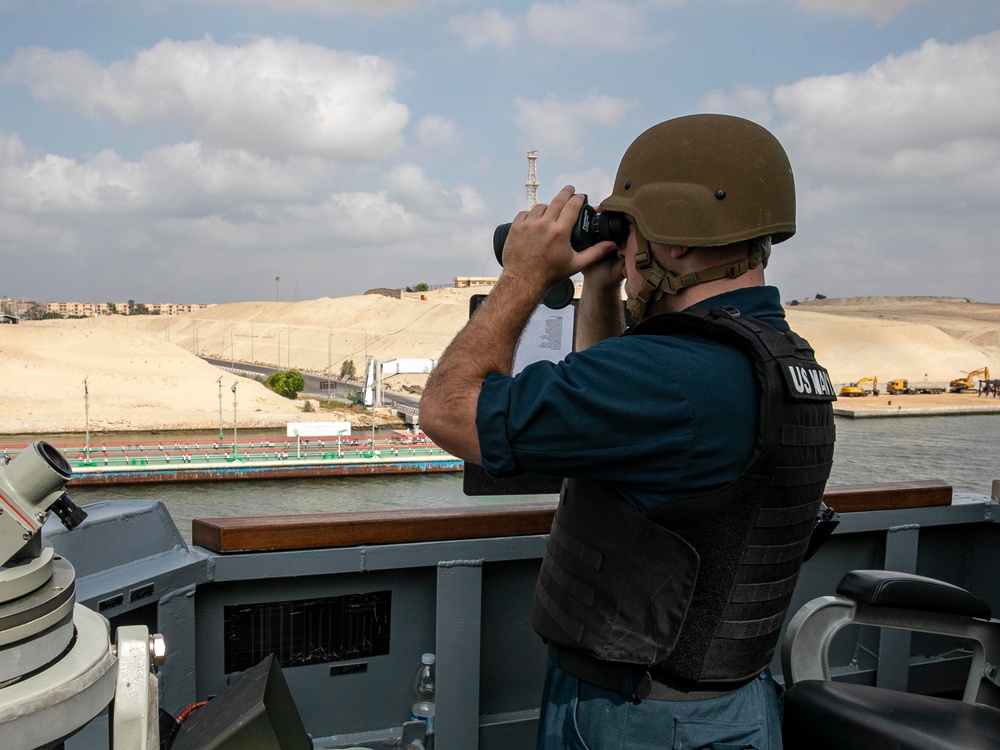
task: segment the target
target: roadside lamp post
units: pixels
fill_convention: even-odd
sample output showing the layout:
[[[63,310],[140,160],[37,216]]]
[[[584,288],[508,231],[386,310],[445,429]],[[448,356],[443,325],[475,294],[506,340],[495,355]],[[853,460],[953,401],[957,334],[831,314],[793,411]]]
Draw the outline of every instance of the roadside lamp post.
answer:
[[[276,288],[276,302],[280,302],[280,286],[281,276],[275,276]]]
[[[224,436],[223,430],[222,415],[222,387],[221,383],[222,377],[221,375],[218,380],[219,392],[219,439],[222,440]]]
[[[234,381],[231,390],[233,394],[233,411],[234,415],[233,420],[233,451],[234,461],[237,457],[237,450],[238,446],[237,433],[237,403],[236,396],[237,382]]]
[[[85,428],[86,432],[85,451],[86,461],[89,465],[90,457],[90,444],[89,421],[89,394],[87,382],[88,378],[86,376],[83,382],[84,390],[85,418]]]

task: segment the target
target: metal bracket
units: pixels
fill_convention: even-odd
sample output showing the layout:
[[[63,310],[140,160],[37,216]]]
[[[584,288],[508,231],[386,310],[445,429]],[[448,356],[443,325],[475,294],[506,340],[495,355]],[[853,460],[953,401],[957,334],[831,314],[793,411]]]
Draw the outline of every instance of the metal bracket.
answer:
[[[158,716],[158,684],[154,669],[163,663],[165,656],[164,640],[161,635],[150,635],[146,626],[122,626],[117,629],[116,648],[118,668],[113,715],[113,750],[157,750],[160,746]]]
[[[984,666],[983,674],[985,679],[997,686],[1000,687],[1000,669],[997,665],[991,664],[987,662]]]

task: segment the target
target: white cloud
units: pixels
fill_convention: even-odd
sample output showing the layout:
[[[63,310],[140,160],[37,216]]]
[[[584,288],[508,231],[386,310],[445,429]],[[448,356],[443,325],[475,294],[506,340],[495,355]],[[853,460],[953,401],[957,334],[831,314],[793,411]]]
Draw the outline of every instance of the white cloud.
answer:
[[[950,45],[931,40],[900,56],[889,56],[865,70],[845,74],[811,77],[775,89],[768,98],[751,89],[717,92],[707,99],[717,110],[754,118],[755,113],[773,113],[772,129],[788,151],[796,176],[799,234],[790,245],[797,245],[775,265],[775,277],[788,286],[791,296],[816,293],[965,295],[981,284],[975,280],[989,261],[982,252],[1000,242],[1000,223],[995,197],[1000,191],[1000,49],[1000,33],[994,32]],[[823,267],[826,289],[803,287],[819,267]],[[784,255],[784,244],[775,251],[775,258]]]
[[[653,32],[648,18],[649,8],[613,0],[566,0],[566,2],[539,2],[531,7],[525,17],[525,27],[537,42],[555,47],[617,51],[627,51],[660,43],[665,37],[662,32]]]
[[[22,163],[27,159],[27,153],[24,145],[20,138],[15,134],[7,134],[0,132],[0,168],[6,165],[14,165]]]
[[[616,0],[567,0],[563,2],[537,2],[521,17],[506,15],[495,9],[466,13],[452,18],[446,26],[447,30],[461,38],[466,48],[473,50],[488,48],[504,49],[511,46],[521,37],[529,37],[533,43],[560,48],[585,49],[612,51],[650,46],[661,42],[667,37],[663,32],[652,32],[649,14],[657,7],[656,3],[633,4]]]
[[[0,138],[0,205],[28,213],[111,214],[168,214],[203,215],[240,206],[247,202],[284,203],[310,199],[311,191],[335,174],[323,161],[303,157],[276,161],[241,150],[219,150],[195,142],[168,146],[150,151],[139,161],[126,161],[108,149],[83,162],[50,154],[32,160],[16,148],[4,147],[4,140]],[[6,153],[21,154],[16,160],[3,158]]]
[[[739,86],[729,91],[713,91],[702,97],[699,108],[701,112],[738,115],[751,120],[765,126],[771,122],[774,112],[774,108],[770,98],[770,92],[763,89],[746,86]]]
[[[927,0],[795,0],[796,5],[806,11],[819,13],[858,16],[868,16],[874,19],[879,26],[884,26],[897,15],[911,6],[927,2]]]
[[[974,191],[983,186],[969,176],[995,171],[1000,147],[1000,75],[1000,33],[992,33],[949,46],[930,40],[918,49],[897,57],[889,57],[861,73],[809,78],[775,90],[772,101],[787,121],[782,133],[800,150],[800,159],[832,180],[905,183],[921,181],[921,190],[934,192],[932,180],[957,176]]]
[[[543,100],[516,99],[516,124],[525,132],[527,141],[532,149],[543,150],[576,158],[583,154],[583,142],[591,126],[613,126],[620,122],[626,113],[637,106],[635,102],[606,95],[593,94],[576,100],[564,100],[551,95]]]
[[[407,14],[434,4],[435,0],[280,0],[201,0],[202,4],[213,5],[223,4],[253,8],[259,8],[282,14],[303,13],[324,17],[347,16],[379,16]]]
[[[436,115],[432,115],[421,118],[416,127],[416,134],[419,144],[426,150],[434,152],[441,152],[458,147],[461,141],[455,121],[447,117]]]
[[[612,192],[613,178],[604,168],[596,167],[581,172],[563,173],[557,176],[553,184],[554,189],[560,189],[564,185],[573,185],[578,192],[586,193],[589,201],[595,207]],[[548,195],[544,200],[552,197]]]
[[[516,33],[516,22],[495,9],[488,9],[478,13],[466,13],[450,19],[446,25],[446,30],[460,37],[467,49],[477,50],[489,47],[502,48],[509,46],[514,40]]]
[[[399,147],[409,110],[392,96],[397,73],[390,62],[375,56],[336,51],[290,39],[259,39],[241,47],[225,46],[207,39],[193,42],[164,41],[126,61],[117,61],[105,66],[81,51],[57,52],[37,47],[19,50],[8,65],[0,67],[0,81],[27,84],[35,97],[57,107],[70,107],[88,117],[109,119],[131,126],[156,126],[166,119],[187,128],[197,140],[220,147],[245,149],[269,156],[314,154],[350,160],[385,159]]]
[[[78,246],[78,236],[75,230],[53,226],[48,222],[11,211],[7,211],[0,207],[0,226],[4,227],[0,235],[0,252],[6,260],[5,264],[8,268],[17,261],[18,256],[23,254],[26,248],[36,249],[41,248],[56,255],[65,255],[73,252]]]
[[[484,199],[474,187],[467,185],[460,185],[455,188],[455,192],[458,196],[461,202],[461,210],[464,215],[475,218],[481,218],[487,216],[487,205]]]
[[[446,190],[439,181],[429,179],[418,166],[411,164],[403,164],[391,171],[386,180],[389,191],[409,206],[425,215],[446,220],[458,214],[482,216],[485,210],[485,204],[476,191],[469,186],[461,186],[453,190]]]
[[[1000,75],[1000,31],[947,46],[931,39],[912,52],[889,57],[861,72],[807,78],[775,89],[768,99],[759,89],[735,89],[730,95],[719,91],[704,100],[716,110],[746,116],[766,124],[772,112],[777,125],[773,128],[792,155],[797,173],[812,177],[816,209],[826,205],[831,212],[872,200],[882,204],[937,205],[981,205],[1000,189]]]

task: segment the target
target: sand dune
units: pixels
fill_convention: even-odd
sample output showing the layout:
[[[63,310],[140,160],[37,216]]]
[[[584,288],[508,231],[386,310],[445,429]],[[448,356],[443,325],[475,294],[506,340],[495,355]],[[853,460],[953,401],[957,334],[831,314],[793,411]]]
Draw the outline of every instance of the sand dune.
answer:
[[[78,321],[46,321],[0,327],[0,378],[5,386],[0,401],[0,433],[41,434],[84,431],[85,417],[83,380],[87,379],[90,430],[96,431],[164,429],[211,429],[219,423],[219,371],[195,355],[206,356],[337,375],[343,361],[352,359],[360,372],[367,355],[383,361],[399,358],[436,358],[468,318],[469,297],[486,289],[440,289],[396,298],[374,295],[284,303],[252,302],[219,305],[180,317],[116,316]],[[789,322],[811,342],[837,385],[867,377],[947,381],[987,365],[1000,376],[1000,306],[952,298],[866,298],[812,301],[788,308]],[[236,394],[240,427],[276,427],[288,421],[314,421],[324,416],[301,411],[301,404],[282,398],[253,381],[241,380]],[[232,375],[223,377],[222,415],[226,425],[232,422]],[[398,376],[386,382],[389,387],[422,382],[421,376]]]

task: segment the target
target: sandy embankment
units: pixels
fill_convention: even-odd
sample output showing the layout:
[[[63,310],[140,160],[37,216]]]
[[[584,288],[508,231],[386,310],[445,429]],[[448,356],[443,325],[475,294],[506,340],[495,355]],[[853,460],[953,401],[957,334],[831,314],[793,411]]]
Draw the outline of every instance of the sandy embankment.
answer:
[[[219,422],[219,371],[194,354],[321,373],[339,374],[342,361],[353,360],[360,373],[367,355],[383,361],[401,358],[436,359],[468,318],[469,295],[486,291],[481,289],[443,289],[396,299],[375,295],[287,303],[253,302],[219,305],[180,317],[117,316],[79,321],[47,321],[0,327],[0,432],[37,435],[84,431],[87,410],[91,431],[213,429]],[[882,385],[892,377],[945,382],[987,365],[1000,377],[1000,306],[936,298],[871,298],[812,302],[789,308],[790,323],[811,342],[837,385],[876,375]],[[282,398],[252,380],[238,379],[237,416],[240,427],[283,427],[286,422],[331,419],[330,415],[303,412],[299,403]],[[841,405],[861,409],[891,409],[967,405],[1000,406],[1000,400],[948,393],[937,396],[892,396],[885,396],[842,400]],[[232,382],[238,378],[227,374],[222,377],[222,422],[231,424],[233,412]],[[396,376],[385,381],[388,388],[423,384],[425,376]],[[85,411],[83,382],[86,377],[89,403]]]

